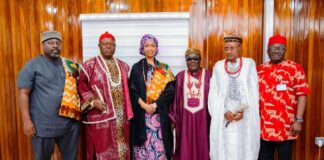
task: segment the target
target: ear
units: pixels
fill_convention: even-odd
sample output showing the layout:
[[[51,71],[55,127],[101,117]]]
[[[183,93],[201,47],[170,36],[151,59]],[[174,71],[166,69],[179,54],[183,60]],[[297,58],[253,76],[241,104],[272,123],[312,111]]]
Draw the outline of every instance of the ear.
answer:
[[[269,48],[267,51],[267,54],[270,60],[270,58],[271,52]]]

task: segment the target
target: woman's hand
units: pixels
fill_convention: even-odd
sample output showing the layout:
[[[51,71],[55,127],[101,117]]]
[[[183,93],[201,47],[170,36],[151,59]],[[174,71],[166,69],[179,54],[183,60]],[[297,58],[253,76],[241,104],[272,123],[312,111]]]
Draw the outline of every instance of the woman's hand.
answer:
[[[152,114],[155,112],[157,106],[156,103],[150,104],[145,103],[140,97],[138,101],[138,102],[141,108],[144,109],[147,113]]]
[[[146,108],[144,108],[147,113],[152,114],[156,111],[156,103],[155,105],[153,104],[146,104],[146,102],[144,107]]]

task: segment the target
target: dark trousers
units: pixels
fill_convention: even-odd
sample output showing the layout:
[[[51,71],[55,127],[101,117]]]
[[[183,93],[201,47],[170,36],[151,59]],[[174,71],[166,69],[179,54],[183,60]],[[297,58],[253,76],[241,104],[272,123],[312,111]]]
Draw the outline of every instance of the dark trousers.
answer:
[[[289,140],[280,142],[272,141],[266,141],[261,139],[261,143],[259,155],[259,160],[273,160],[274,158],[275,149],[277,149],[278,155],[278,159],[281,160],[290,160],[293,158],[291,157],[292,151],[292,146],[293,140]]]
[[[77,158],[78,137],[79,129],[79,125],[72,125],[69,132],[61,136],[55,137],[37,137],[37,136],[31,139],[32,147],[33,147],[34,159],[37,160],[50,160],[54,150],[55,143],[57,143],[60,150],[62,156],[62,160],[76,160]]]

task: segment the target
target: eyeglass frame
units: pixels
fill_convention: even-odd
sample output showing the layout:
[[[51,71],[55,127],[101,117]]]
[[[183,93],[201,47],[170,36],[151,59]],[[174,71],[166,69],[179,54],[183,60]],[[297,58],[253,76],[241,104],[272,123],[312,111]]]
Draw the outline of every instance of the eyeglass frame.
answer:
[[[239,45],[240,46],[237,46],[233,47],[235,46],[228,47],[224,47],[223,50],[225,52],[236,50],[241,46]]]
[[[191,60],[198,61],[202,59],[198,56],[193,56],[195,57],[186,57],[186,62],[188,62],[193,61]]]
[[[286,50],[286,47],[282,46],[276,46],[278,47],[272,46],[268,47],[268,48],[267,52],[268,51],[274,52],[278,50],[278,51],[282,52]]]
[[[116,43],[104,43],[100,42],[99,44],[102,46],[111,46],[115,47],[116,45]]]

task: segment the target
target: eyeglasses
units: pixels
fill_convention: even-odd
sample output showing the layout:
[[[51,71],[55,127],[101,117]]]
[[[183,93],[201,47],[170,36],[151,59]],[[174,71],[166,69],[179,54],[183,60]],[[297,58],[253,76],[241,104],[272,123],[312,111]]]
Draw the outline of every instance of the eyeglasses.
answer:
[[[186,60],[188,62],[192,60],[197,61],[201,60],[200,59],[199,57],[187,57]]]
[[[59,46],[61,45],[61,41],[59,40],[49,40],[44,43],[47,43],[49,45],[55,45],[55,43],[58,47]]]
[[[236,46],[232,46],[230,47],[224,47],[223,51],[226,52],[236,50],[240,47],[238,46],[234,47]]]
[[[285,51],[285,47],[280,47],[282,46],[276,47],[272,46],[268,48],[268,51],[274,52],[278,50],[278,51],[282,52]]]
[[[113,43],[100,43],[100,45],[105,46],[113,46],[113,47],[117,44]]]

